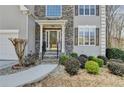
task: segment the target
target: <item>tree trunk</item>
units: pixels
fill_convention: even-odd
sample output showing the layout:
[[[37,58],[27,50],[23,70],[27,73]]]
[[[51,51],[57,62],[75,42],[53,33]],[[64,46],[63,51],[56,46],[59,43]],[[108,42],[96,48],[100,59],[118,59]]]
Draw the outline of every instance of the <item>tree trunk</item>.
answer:
[[[26,44],[26,40],[22,39],[15,38],[11,39],[13,38],[8,39],[11,41],[14,46],[16,54],[17,54],[20,66],[23,66],[24,62],[24,52]]]

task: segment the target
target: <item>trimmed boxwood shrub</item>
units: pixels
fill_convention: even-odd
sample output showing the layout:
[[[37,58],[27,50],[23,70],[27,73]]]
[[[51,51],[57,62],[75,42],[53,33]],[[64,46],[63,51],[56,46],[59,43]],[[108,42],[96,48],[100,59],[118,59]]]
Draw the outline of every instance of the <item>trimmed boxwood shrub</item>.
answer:
[[[69,59],[69,56],[64,54],[65,55],[61,55],[59,59],[60,64],[64,65]]]
[[[74,52],[69,55],[72,57],[77,58],[78,56],[78,54]]]
[[[122,54],[120,59],[124,62],[124,53]]]
[[[99,67],[102,67],[104,63],[105,62],[101,59],[94,57],[93,57],[92,61],[96,61],[94,62],[98,63]]]
[[[104,59],[103,61],[102,59],[91,56],[89,56],[88,59],[90,61],[96,61],[94,62],[98,63],[99,67],[102,67],[104,63]]]
[[[88,56],[84,54],[81,54],[80,57],[88,58]]]
[[[88,59],[85,57],[81,55],[78,57],[78,59],[80,63],[80,68],[84,68],[85,66],[85,64]]]
[[[106,57],[109,59],[120,59],[122,54],[124,54],[124,51],[121,50],[117,48],[107,48],[106,51]]]
[[[85,69],[86,69],[88,73],[94,74],[98,74],[99,72],[99,67],[98,63],[97,63],[93,61],[87,61],[85,65]]]
[[[92,60],[94,57],[95,56],[90,56],[89,55],[88,60]]]
[[[124,74],[124,63],[115,62],[111,62],[108,64],[108,68],[111,72],[112,73],[116,75],[123,76]]]
[[[69,59],[65,64],[65,69],[67,72],[68,73],[71,75],[73,75],[77,74],[80,67],[79,62],[77,59],[73,58]]]
[[[104,61],[104,65],[106,65],[108,60],[107,57],[103,56],[99,56],[101,55],[97,56],[97,58],[102,59]]]

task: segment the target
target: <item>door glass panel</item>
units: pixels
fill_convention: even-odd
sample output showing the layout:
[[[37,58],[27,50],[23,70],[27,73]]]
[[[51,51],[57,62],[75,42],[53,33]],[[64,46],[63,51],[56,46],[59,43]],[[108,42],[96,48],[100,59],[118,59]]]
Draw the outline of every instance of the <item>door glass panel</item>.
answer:
[[[52,49],[56,49],[57,47],[57,31],[50,31],[50,48]]]

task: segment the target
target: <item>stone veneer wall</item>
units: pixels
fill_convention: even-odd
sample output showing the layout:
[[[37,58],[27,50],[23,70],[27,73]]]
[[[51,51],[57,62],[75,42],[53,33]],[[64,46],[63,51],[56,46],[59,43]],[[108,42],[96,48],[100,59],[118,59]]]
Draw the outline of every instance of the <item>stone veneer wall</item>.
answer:
[[[39,56],[40,46],[40,27],[36,22],[35,27],[35,50],[36,54],[38,54]]]
[[[67,24],[66,22],[65,33],[65,49],[66,53],[69,53],[73,51],[73,18],[74,14],[73,16],[74,13],[73,12],[74,6],[68,5],[63,5],[62,8],[62,17],[60,18],[53,18],[55,19],[47,18],[45,16],[45,5],[41,5],[40,7],[40,5],[36,5],[35,8],[35,16],[37,16],[39,20],[68,20]],[[37,49],[38,48],[40,47],[39,44],[37,44],[38,43],[40,42],[39,34],[36,33],[36,39],[37,43],[36,41],[36,50],[38,51],[40,49]]]

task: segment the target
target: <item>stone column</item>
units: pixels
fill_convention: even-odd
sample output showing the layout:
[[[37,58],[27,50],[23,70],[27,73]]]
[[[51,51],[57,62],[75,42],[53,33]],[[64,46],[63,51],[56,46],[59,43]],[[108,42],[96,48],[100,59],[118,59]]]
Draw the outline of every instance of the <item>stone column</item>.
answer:
[[[62,53],[66,52],[65,51],[65,25],[62,25]]]
[[[100,36],[100,40],[101,44],[100,44],[101,46],[100,49],[101,47],[100,51],[101,55],[105,56],[106,52],[106,9],[105,5],[102,5],[101,8],[101,27]]]
[[[40,25],[40,57],[42,53],[42,44],[43,40],[42,42],[43,38],[42,36],[44,35],[42,35],[43,31],[43,27],[44,26]]]

